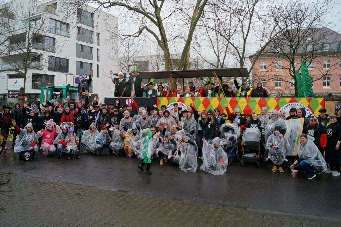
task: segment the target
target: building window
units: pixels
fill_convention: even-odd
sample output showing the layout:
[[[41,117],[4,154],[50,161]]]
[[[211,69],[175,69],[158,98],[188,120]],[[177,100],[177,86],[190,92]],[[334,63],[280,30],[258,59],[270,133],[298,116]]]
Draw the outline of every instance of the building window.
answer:
[[[94,25],[94,14],[86,11],[82,9],[78,8],[77,11],[77,22],[88,26],[91,27],[95,26]]]
[[[93,31],[83,28],[79,27],[77,27],[77,41],[80,41],[92,44],[93,42]]]
[[[100,33],[97,33],[96,35],[97,45],[100,46]]]
[[[49,56],[48,59],[48,69],[49,71],[53,71],[67,73],[69,72],[69,60],[64,58],[55,57],[53,56]]]
[[[82,45],[80,45],[80,52],[84,52],[84,46]]]
[[[260,70],[265,71],[266,69],[266,62],[260,62]]]
[[[97,61],[100,62],[100,49],[97,49]]]
[[[99,77],[99,64],[97,64],[97,77]]]
[[[50,18],[49,23],[49,29],[50,33],[51,33],[64,36],[69,36],[69,24]]]
[[[281,88],[282,79],[278,77],[276,78],[275,79],[275,88]]]
[[[293,88],[291,89],[295,88],[295,80],[296,79],[292,78],[290,80],[290,88]]]
[[[323,60],[323,69],[325,70],[329,70],[330,68],[330,60]]]
[[[293,72],[294,71],[297,69],[297,63],[298,62],[294,61],[294,68],[293,70],[292,65],[290,61],[290,68]]]
[[[307,44],[306,47],[306,52],[312,52],[313,50],[313,44]]]
[[[277,70],[281,70],[282,68],[282,62],[280,61],[275,61],[274,65],[275,63],[275,69]]]
[[[275,44],[273,48],[273,51],[276,53],[280,53],[282,49],[282,46],[279,44]]]
[[[312,60],[308,60],[306,64],[307,64],[308,69],[314,69],[314,61]]]
[[[322,51],[324,52],[328,52],[330,49],[330,44],[328,43],[323,43],[322,46]]]
[[[41,86],[54,86],[54,77],[53,75],[37,74],[32,74],[32,89],[40,89]]]
[[[330,86],[330,77],[323,77],[323,88],[329,88]]]
[[[83,67],[83,62],[80,62],[80,68],[83,69],[84,65]]]

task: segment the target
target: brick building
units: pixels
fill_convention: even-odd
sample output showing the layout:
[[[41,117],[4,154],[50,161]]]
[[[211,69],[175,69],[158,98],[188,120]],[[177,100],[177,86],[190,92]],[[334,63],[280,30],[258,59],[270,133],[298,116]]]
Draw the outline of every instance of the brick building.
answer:
[[[295,89],[294,80],[292,77],[294,71],[293,67],[298,71],[302,59],[306,60],[315,95],[336,94],[341,92],[341,34],[324,27],[322,28],[306,29],[291,31],[287,31],[288,35],[281,35],[273,41],[269,42],[262,53],[258,52],[249,58],[254,65],[252,72],[252,79],[254,87],[257,81],[262,81],[263,86],[267,87],[273,96],[289,96],[294,95]],[[289,41],[290,37],[295,37],[291,40],[300,39],[297,41]],[[294,49],[290,47],[297,45]]]

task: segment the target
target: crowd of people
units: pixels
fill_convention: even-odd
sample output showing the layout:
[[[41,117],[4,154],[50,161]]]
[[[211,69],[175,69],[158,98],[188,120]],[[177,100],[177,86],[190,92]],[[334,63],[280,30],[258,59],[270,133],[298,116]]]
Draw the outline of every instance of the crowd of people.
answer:
[[[337,110],[337,114],[326,114],[326,109],[321,108],[318,116],[306,116],[304,109],[292,108],[286,118],[283,112],[275,110],[267,110],[264,106],[259,115],[253,113],[249,116],[241,115],[241,110],[236,108],[231,112],[226,104],[223,109],[205,110],[198,112],[193,105],[180,107],[177,103],[159,108],[152,106],[138,107],[134,99],[128,99],[122,104],[118,98],[115,103],[102,104],[95,98],[93,102],[88,104],[84,101],[59,100],[57,94],[44,105],[33,103],[25,103],[22,107],[17,103],[13,109],[7,105],[3,105],[3,111],[0,116],[2,139],[1,150],[8,152],[5,146],[9,134],[13,133],[13,145],[15,154],[30,150],[33,154],[40,149],[45,157],[55,155],[58,159],[64,156],[69,159],[75,158],[79,159],[81,153],[91,153],[99,155],[123,155],[130,159],[137,157],[141,162],[138,168],[151,175],[151,161],[157,159],[160,165],[167,163],[187,172],[194,172],[198,169],[216,175],[224,174],[228,164],[234,159],[240,160],[245,152],[254,152],[256,158],[270,165],[273,172],[284,172],[283,162],[288,161],[291,168],[303,170],[309,179],[314,178],[318,172],[330,173],[334,176],[340,176],[340,169],[341,111]],[[258,145],[251,147],[250,135],[255,134],[259,141]],[[231,155],[230,149],[235,149],[235,156]]]
[[[137,72],[133,72],[127,77],[121,72],[119,72],[116,77],[111,70],[110,76],[115,86],[115,91],[114,93],[115,97],[268,97],[269,93],[267,89],[262,86],[262,82],[259,80],[254,88],[250,88],[245,81],[239,84],[236,77],[234,78],[233,82],[236,89],[234,90],[232,85],[227,78],[223,78],[221,83],[219,78],[216,77],[212,80],[206,80],[205,82],[198,80],[194,83],[190,80],[187,85],[183,86],[178,82],[165,84],[154,84],[152,79],[145,85]]]

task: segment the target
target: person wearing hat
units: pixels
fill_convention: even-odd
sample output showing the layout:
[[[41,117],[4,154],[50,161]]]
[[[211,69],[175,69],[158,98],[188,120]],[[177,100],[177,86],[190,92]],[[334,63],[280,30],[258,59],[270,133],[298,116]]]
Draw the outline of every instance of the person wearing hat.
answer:
[[[131,73],[130,81],[130,85],[131,91],[130,89],[131,94],[130,97],[143,97],[144,85],[143,87],[142,79],[139,75],[139,73],[137,67],[138,66],[133,66],[133,69]]]
[[[326,114],[327,110],[324,108],[320,108],[318,112],[319,112],[319,114],[317,118],[318,118],[318,123],[322,125],[322,126],[326,128],[329,125],[330,121],[328,117],[330,115]]]
[[[334,177],[340,176],[340,156],[341,152],[340,148],[341,138],[341,124],[337,123],[337,118],[335,114],[331,114],[329,115],[330,123],[327,127],[327,141],[325,157],[328,166],[330,171],[327,172],[330,172]]]
[[[6,147],[5,147],[8,135],[9,129],[11,127],[12,117],[10,110],[12,108],[6,105],[3,105],[2,107],[3,111],[0,114],[0,123],[1,133],[4,138],[1,145],[1,148],[0,155],[2,150],[5,150]]]
[[[266,142],[266,148],[268,151],[268,157],[269,159],[272,163],[272,172],[276,172],[277,170],[281,173],[285,173],[282,167],[282,163],[283,163],[285,159],[284,140],[283,136],[280,135],[281,127],[279,126],[275,126],[273,132],[268,138]]]
[[[207,115],[203,126],[204,138],[209,144],[211,144],[213,139],[217,136],[218,131],[217,130],[218,126],[217,125],[215,115],[214,117],[214,113],[211,109],[207,111]]]
[[[143,96],[146,97],[156,97],[157,95],[157,90],[154,89],[154,84],[151,80],[147,85],[148,86],[144,89],[144,93]]]
[[[267,89],[262,86],[262,82],[260,81],[258,81],[256,87],[252,89],[251,94],[250,92],[251,97],[267,97],[269,96],[268,91]]]
[[[167,95],[167,91],[164,90],[164,86],[161,84],[159,84],[157,90],[157,94],[155,94],[159,97],[166,97]]]
[[[128,78],[124,78],[124,75],[121,71],[120,73],[119,71],[118,76],[119,77],[115,84],[115,94],[114,92],[115,97],[130,97],[131,93],[131,87],[130,80]]]
[[[236,95],[236,97],[246,97],[250,96],[251,91],[250,87],[245,83],[247,82],[242,82],[242,85],[241,86],[238,84],[237,77],[234,78],[234,83],[237,90]]]
[[[212,144],[210,144],[206,141],[204,141],[203,150],[203,163],[200,167],[200,170],[209,173],[213,175],[223,175],[226,171],[228,163],[228,158],[226,153],[221,146],[219,137],[215,137],[212,141]]]
[[[214,90],[213,85],[211,81],[208,81],[206,84],[206,88],[204,93],[204,97],[215,97],[215,88]]]
[[[87,80],[84,75],[81,76],[81,80],[79,81],[78,88],[79,97],[81,97],[85,99],[88,104],[88,94],[89,90],[92,80],[91,72],[89,72],[89,77]]]
[[[308,136],[310,140],[314,141],[314,142],[317,147],[321,152],[323,155],[326,145],[327,141],[327,137],[326,128],[319,124],[318,121],[317,117],[315,115],[311,115],[309,119],[309,123],[303,130],[303,134],[304,134]]]
[[[225,77],[223,80],[222,88],[225,96],[226,97],[234,97],[236,96],[235,92],[234,92],[232,87],[231,84],[230,85]]]
[[[104,127],[102,126],[106,126],[106,127],[110,125],[110,117],[108,111],[106,107],[105,107],[103,108],[102,108],[100,113],[96,122],[97,122],[97,127],[99,131]]]
[[[292,108],[294,107],[290,108],[289,112],[289,116],[287,118],[286,116],[286,120],[295,119],[297,119],[297,113],[296,108]]]
[[[37,132],[37,136],[42,138],[41,141],[41,148],[43,152],[44,157],[46,157],[51,154],[55,153],[56,149],[56,148],[53,143],[54,141],[54,137],[58,135],[60,129],[56,127],[56,125],[52,118],[46,122],[45,123],[45,129],[41,129],[41,130]]]

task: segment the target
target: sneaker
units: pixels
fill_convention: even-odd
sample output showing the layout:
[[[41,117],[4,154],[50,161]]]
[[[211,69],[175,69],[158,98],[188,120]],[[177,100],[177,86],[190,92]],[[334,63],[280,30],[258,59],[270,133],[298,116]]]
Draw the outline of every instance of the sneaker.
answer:
[[[280,173],[284,173],[284,171],[282,167],[280,166],[278,169],[278,170]]]
[[[142,171],[144,171],[144,170],[141,164],[137,167]]]
[[[336,171],[332,171],[332,176],[336,176],[334,177],[339,176],[340,176],[340,172]]]
[[[277,166],[273,166],[271,170],[273,171],[271,172],[276,172],[277,170]]]
[[[310,180],[316,177],[316,174],[311,174],[313,175],[308,175],[308,179]]]
[[[327,169],[324,173],[329,174],[333,172],[329,170],[331,169]]]

